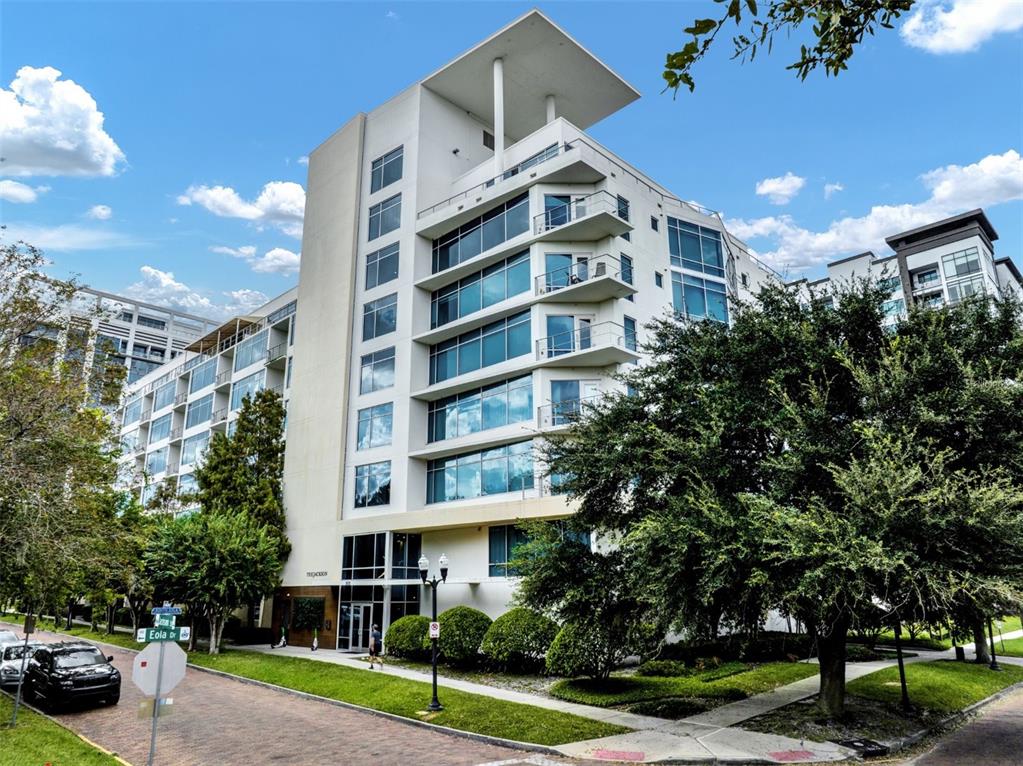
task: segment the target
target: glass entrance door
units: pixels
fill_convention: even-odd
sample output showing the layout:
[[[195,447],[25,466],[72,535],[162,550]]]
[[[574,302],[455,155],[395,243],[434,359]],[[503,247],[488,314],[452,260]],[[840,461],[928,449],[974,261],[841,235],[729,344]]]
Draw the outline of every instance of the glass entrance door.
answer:
[[[349,646],[351,651],[368,651],[372,624],[372,603],[352,603],[351,607],[350,618]]]

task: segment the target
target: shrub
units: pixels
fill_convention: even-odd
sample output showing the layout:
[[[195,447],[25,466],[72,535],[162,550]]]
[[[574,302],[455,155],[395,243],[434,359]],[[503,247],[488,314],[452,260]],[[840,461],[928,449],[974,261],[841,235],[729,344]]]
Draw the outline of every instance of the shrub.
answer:
[[[554,621],[539,613],[519,606],[500,616],[491,624],[482,641],[481,651],[491,665],[498,669],[519,672],[531,672],[543,667],[546,653],[558,631],[558,626]]]
[[[687,675],[691,672],[683,662],[675,660],[652,660],[644,663],[637,668],[637,675],[652,677],[679,677]]]
[[[548,673],[568,677],[585,676],[595,679],[606,679],[617,663],[627,655],[627,648],[613,641],[608,631],[602,630],[600,626],[566,623],[558,633],[547,652],[546,667]]]
[[[291,621],[291,628],[297,631],[318,629],[322,627],[324,616],[324,597],[299,597],[294,599],[293,606],[293,613]]]
[[[677,720],[705,712],[714,706],[713,702],[704,698],[682,697],[670,697],[661,699],[641,702],[632,705],[628,708],[629,712],[641,715]]]
[[[430,653],[424,646],[429,646],[428,635],[430,620],[427,616],[417,615],[407,615],[391,623],[386,633],[385,640],[385,646],[388,654],[403,658],[417,660],[427,659]]]
[[[466,606],[456,606],[440,614],[438,618],[441,630],[438,644],[439,652],[444,662],[455,667],[470,667],[478,663],[480,646],[493,621],[488,616],[479,610]],[[427,648],[431,645],[429,638],[424,638],[423,646]]]

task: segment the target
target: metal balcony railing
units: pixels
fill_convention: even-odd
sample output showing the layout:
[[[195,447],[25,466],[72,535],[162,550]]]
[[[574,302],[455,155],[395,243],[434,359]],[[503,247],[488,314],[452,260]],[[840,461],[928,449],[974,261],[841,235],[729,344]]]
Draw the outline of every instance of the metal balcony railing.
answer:
[[[548,428],[568,425],[577,421],[587,406],[594,404],[602,398],[602,394],[592,396],[552,403],[538,407],[537,414],[537,424],[539,428]]]
[[[231,370],[226,370],[217,374],[215,380],[215,386],[220,387],[228,384],[231,382],[232,372]]]
[[[224,407],[213,412],[211,419],[211,424],[214,425],[221,423],[227,420],[229,411],[227,407]]]
[[[266,364],[271,364],[285,357],[287,353],[287,342],[283,342],[269,348],[266,355]]]
[[[541,338],[536,341],[536,356],[538,360],[545,360],[580,351],[607,347],[611,346],[636,351],[637,345],[635,333],[627,333],[622,325],[610,321],[577,327],[572,331],[568,331]]]
[[[173,441],[181,439],[183,431],[182,427],[178,427],[172,429],[170,433],[170,440]]]
[[[622,279],[631,284],[632,278],[632,270],[630,266],[624,273],[619,259],[607,254],[597,256],[578,261],[568,266],[550,271],[535,277],[535,294],[542,295],[579,284],[594,279],[610,276]]]
[[[547,208],[541,213],[533,217],[533,232],[537,235],[561,227],[581,218],[603,212],[617,216],[627,221],[629,217],[620,215],[618,198],[607,191],[598,191],[587,196],[575,199],[568,203]]]
[[[188,398],[188,391],[177,394],[175,397],[174,402],[174,406],[179,406],[185,404]]]

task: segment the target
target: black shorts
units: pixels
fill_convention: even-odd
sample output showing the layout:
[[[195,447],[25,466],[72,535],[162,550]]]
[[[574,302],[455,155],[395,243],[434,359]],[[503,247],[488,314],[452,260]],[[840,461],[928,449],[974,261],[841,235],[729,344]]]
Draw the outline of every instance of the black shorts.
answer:
[[[376,642],[371,642],[369,650],[369,654],[371,657],[375,657],[378,655],[378,651]]]

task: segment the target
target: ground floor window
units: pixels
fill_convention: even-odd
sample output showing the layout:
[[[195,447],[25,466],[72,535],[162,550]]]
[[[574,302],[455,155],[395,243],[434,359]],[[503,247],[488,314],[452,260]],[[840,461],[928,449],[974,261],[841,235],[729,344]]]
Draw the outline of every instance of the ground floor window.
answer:
[[[384,587],[380,585],[342,585],[340,596],[340,608],[338,620],[338,649],[348,651],[368,651],[372,625],[384,626]]]
[[[341,580],[365,580],[382,579],[385,575],[386,533],[381,532],[374,534],[351,536],[344,537],[343,542]]]

